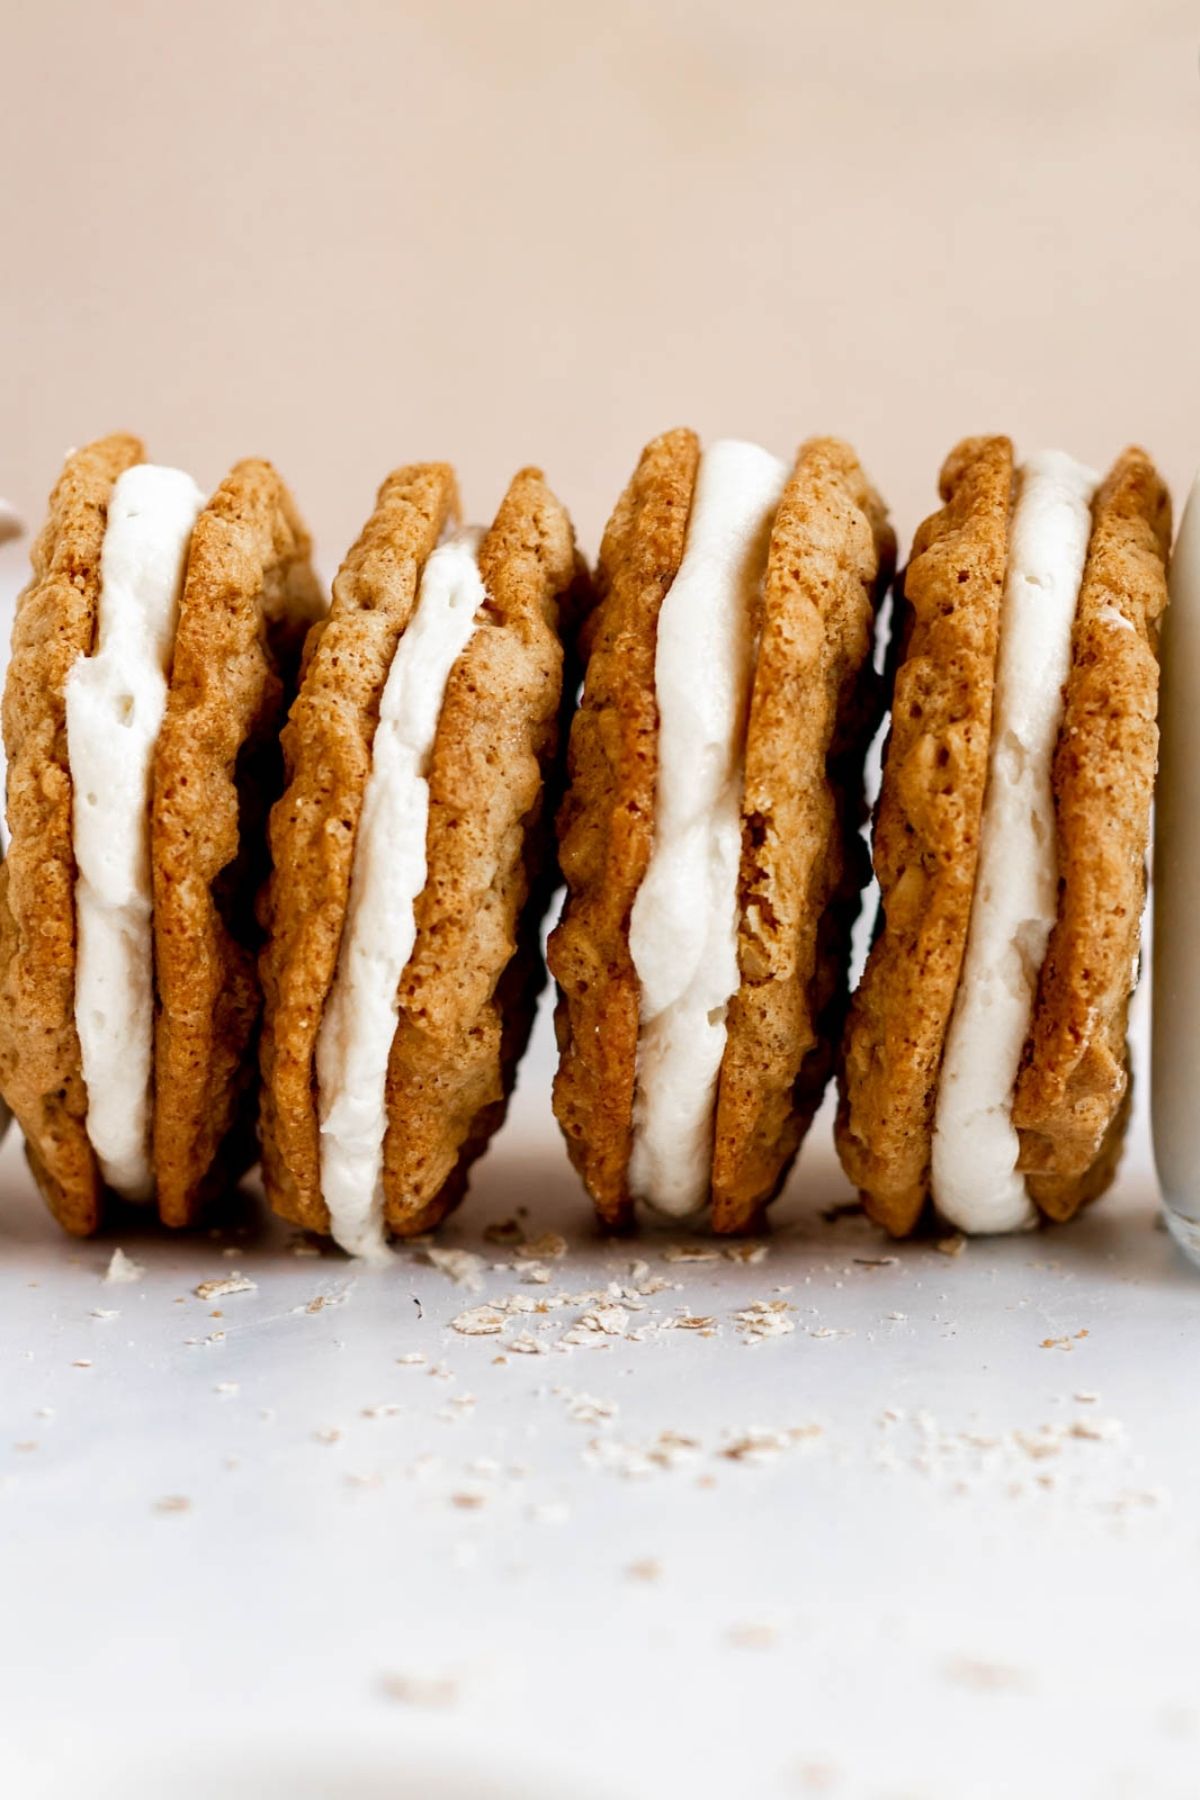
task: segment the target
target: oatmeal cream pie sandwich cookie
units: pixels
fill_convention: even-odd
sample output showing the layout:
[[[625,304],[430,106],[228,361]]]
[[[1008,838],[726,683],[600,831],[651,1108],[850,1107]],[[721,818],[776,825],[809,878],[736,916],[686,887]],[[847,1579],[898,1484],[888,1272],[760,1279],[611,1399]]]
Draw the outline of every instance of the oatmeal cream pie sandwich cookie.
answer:
[[[1164,486],[1143,450],[1126,449],[1104,479],[1058,450],[1035,454],[1017,467],[1007,437],[963,441],[941,470],[942,508],[920,527],[898,599],[895,684],[873,845],[882,901],[877,935],[846,1027],[837,1138],[843,1164],[873,1217],[897,1235],[913,1230],[927,1204],[965,1232],[1003,1232],[1070,1215],[1111,1181],[1130,1109],[1126,1018],[1137,969],[1148,830],[1157,751],[1158,629],[1165,601],[1171,506]]]
[[[380,488],[376,508],[335,581],[330,618],[310,636],[301,688],[283,736],[288,782],[269,827],[274,867],[267,908],[261,1138],[267,1195],[277,1212],[363,1256],[383,1256],[387,1236],[430,1230],[463,1194],[471,1165],[502,1121],[542,984],[539,925],[554,882],[552,819],[565,684],[563,637],[588,587],[566,512],[534,468],[516,475],[490,529],[461,528],[454,472],[442,463],[397,468]]]
[[[890,577],[895,547],[883,506],[848,446],[830,438],[805,442],[791,468],[751,443],[720,441],[703,451],[691,430],[673,430],[649,444],[611,519],[601,548],[582,699],[571,730],[568,791],[560,818],[560,856],[569,894],[548,955],[560,992],[557,1023],[561,1054],[553,1101],[571,1156],[607,1226],[627,1226],[639,1201],[675,1218],[709,1207],[716,1231],[750,1228],[780,1187],[827,1084],[844,1009],[850,932],[866,871],[861,837],[863,756],[878,716],[872,649],[876,607]]]
[[[321,608],[305,532],[286,489],[268,462],[241,461],[207,501],[188,474],[147,462],[137,438],[115,434],[70,454],[49,502],[49,516],[32,550],[33,577],[18,600],[3,705],[10,851],[0,876],[0,1089],[24,1131],[31,1166],[49,1206],[68,1231],[87,1234],[101,1223],[106,1191],[134,1202],[156,1196],[161,1217],[179,1226],[254,1160],[255,1038],[260,1009],[255,898],[264,876],[265,812],[279,785],[277,733],[293,685],[303,633]]]

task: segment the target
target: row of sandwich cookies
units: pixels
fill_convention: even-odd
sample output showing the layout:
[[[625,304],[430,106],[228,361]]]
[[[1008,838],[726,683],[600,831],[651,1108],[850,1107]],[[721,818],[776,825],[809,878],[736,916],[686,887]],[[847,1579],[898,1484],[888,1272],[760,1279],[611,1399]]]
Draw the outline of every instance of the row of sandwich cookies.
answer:
[[[868,871],[861,837],[864,754],[889,697],[875,670],[875,628],[896,548],[882,504],[844,443],[810,440],[790,468],[756,447],[675,431],[649,444],[609,523],[593,578],[578,555],[567,515],[536,470],[518,474],[489,530],[461,528],[453,471],[436,463],[395,470],[323,606],[293,503],[269,464],[241,463],[209,500],[127,437],[103,440],[67,460],[18,610],[4,709],[11,848],[0,891],[0,1088],[22,1125],[41,1190],[69,1230],[94,1230],[108,1190],[185,1225],[259,1154],[274,1209],[364,1255],[439,1222],[502,1118],[544,978],[539,932],[561,869],[567,897],[549,944],[561,1055],[553,1100],[572,1158],[607,1225],[629,1224],[639,1202],[733,1232],[761,1223],[840,1061],[839,1152],[873,1215],[895,1232],[912,1230],[929,1201],[966,1230],[1014,1229],[1041,1212],[1064,1218],[1111,1179],[1128,1104],[1125,1018],[1136,955],[1155,744],[1156,643],[1170,530],[1168,497],[1143,452],[1127,451],[1104,481],[1057,452],[1015,466],[1006,438],[967,440],[942,471],[942,508],[921,528],[897,592],[889,658],[892,713],[874,834],[881,912],[865,975],[847,1017],[849,936]]]

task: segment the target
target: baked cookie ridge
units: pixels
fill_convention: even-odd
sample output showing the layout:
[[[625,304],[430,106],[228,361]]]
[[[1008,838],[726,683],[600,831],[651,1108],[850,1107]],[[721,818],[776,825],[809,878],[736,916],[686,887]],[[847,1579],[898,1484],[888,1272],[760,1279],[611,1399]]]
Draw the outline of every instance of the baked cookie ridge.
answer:
[[[745,750],[739,880],[738,989],[729,1004],[715,1118],[711,1222],[718,1233],[749,1229],[781,1185],[829,1077],[846,1004],[849,937],[867,871],[859,831],[863,816],[862,761],[879,719],[880,687],[871,665],[875,614],[894,567],[895,542],[882,505],[849,446],[832,439],[813,439],[802,445],[773,525]]]
[[[563,914],[549,941],[548,962],[559,989],[556,1024],[561,1056],[554,1084],[554,1107],[571,1157],[605,1224],[616,1229],[632,1222],[633,1204],[628,1183],[640,1003],[639,986],[628,945],[629,915],[650,858],[654,830],[658,716],[653,683],[659,611],[682,562],[700,453],[695,433],[682,428],[657,437],[646,447],[605,531],[596,576],[596,604],[585,630],[586,667],[581,702],[571,728],[568,759],[569,787],[559,815],[559,856],[568,891]]]
[[[99,600],[101,558],[111,492],[123,472],[144,460],[144,448],[137,438],[118,433],[71,453],[51,496],[47,521],[33,547],[31,580],[18,600],[3,707],[10,848],[0,875],[0,1089],[25,1133],[29,1161],[48,1205],[66,1229],[80,1235],[97,1229],[102,1211],[102,1181],[86,1130],[87,1100],[75,1019],[76,953],[73,799],[66,730],[66,682],[73,665],[93,649]]]
[[[942,509],[921,525],[897,596],[898,660],[874,836],[874,859],[881,892],[879,929],[851,1005],[843,1045],[836,1140],[843,1165],[872,1216],[897,1235],[912,1230],[928,1198],[934,1103],[944,1043],[965,946],[974,888],[990,740],[997,643],[1013,491],[1013,451],[1007,437],[966,439],[948,457],[941,476]]]
[[[311,542],[285,485],[269,462],[250,459],[237,464],[202,511],[193,531],[165,712],[155,754],[151,830],[157,1006],[153,1154],[160,1215],[171,1226],[192,1223],[208,1194],[236,1179],[256,1156],[254,1126],[256,1036],[261,1007],[255,901],[266,876],[266,819],[283,777],[278,732],[295,691],[302,639],[325,605],[311,565]]]
[[[1072,637],[1071,664],[1053,775],[1059,884],[1058,912],[1041,969],[1034,1020],[1016,1090],[1013,1115],[1021,1141],[1020,1167],[1038,1207],[1050,1218],[1065,1219],[1111,1180],[1119,1156],[1129,1067],[1125,1038],[1145,893],[1145,863],[1157,752],[1158,632],[1167,597],[1166,571],[1171,529],[1170,498],[1148,455],[1133,447],[1119,458],[1094,499],[1092,532]]]
[[[384,1207],[388,1229],[406,1236],[435,1224],[464,1193],[468,1170],[501,1122],[544,978],[539,927],[556,880],[552,813],[545,800],[555,787],[563,715],[564,621],[585,603],[587,581],[567,513],[535,468],[517,474],[477,552],[484,599],[476,626],[449,674],[430,757],[425,883],[414,905],[416,940],[398,986],[396,1027],[388,1059],[383,1173]]]

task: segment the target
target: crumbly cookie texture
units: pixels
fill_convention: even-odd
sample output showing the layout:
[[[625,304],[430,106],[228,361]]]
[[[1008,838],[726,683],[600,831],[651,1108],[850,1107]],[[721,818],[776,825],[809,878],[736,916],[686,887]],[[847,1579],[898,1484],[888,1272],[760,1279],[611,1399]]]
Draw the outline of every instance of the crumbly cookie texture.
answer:
[[[264,998],[261,1055],[262,1084],[260,1130],[265,1185],[274,1209],[305,1228],[328,1232],[329,1212],[321,1196],[314,1054],[322,1012],[334,977],[347,903],[355,840],[382,693],[397,642],[412,616],[422,569],[447,523],[459,517],[455,474],[444,463],[399,467],[381,485],[373,514],[334,581],[330,615],[309,634],[298,695],[282,735],[286,788],[271,812],[269,835],[272,869],[263,911],[267,938],[260,964]]]
[[[606,1225],[616,1228],[631,1224],[634,1209],[627,1182],[637,1052],[639,988],[628,945],[630,911],[651,854],[657,772],[655,656],[659,610],[681,564],[700,451],[695,433],[681,429],[665,434],[649,443],[604,532],[596,578],[597,604],[585,634],[586,670],[581,704],[572,725],[569,749],[569,788],[559,818],[560,860],[569,893],[561,921],[550,938],[547,960],[560,990],[556,1018],[560,1060],[554,1084],[554,1106],[571,1158]]]
[[[874,839],[874,860],[881,891],[880,927],[851,1007],[844,1039],[836,1136],[842,1163],[873,1217],[895,1234],[915,1227],[928,1195],[935,1095],[944,1044],[964,953],[977,867],[981,813],[987,774],[998,631],[1013,494],[1013,451],[1007,437],[967,439],[952,452],[941,472],[943,508],[920,526],[897,605],[897,668]]]
[[[730,1003],[717,1098],[712,1185],[712,1224],[718,1233],[749,1229],[783,1181],[828,1081],[845,1013],[850,935],[867,869],[861,841],[863,757],[878,720],[880,693],[871,665],[875,611],[894,567],[895,542],[882,505],[849,446],[830,438],[803,444],[772,529],[745,755],[738,939],[740,987]]]
[[[265,816],[282,783],[277,734],[294,692],[303,636],[323,608],[310,560],[310,542],[287,489],[270,463],[249,459],[236,465],[197,519],[188,559],[165,714],[155,753],[151,832],[157,1008],[155,1034],[154,1165],[160,1215],[172,1226],[191,1223],[208,1194],[235,1179],[256,1157],[254,1039],[261,1008],[255,897],[266,876]]]
[[[528,1037],[544,977],[539,947],[540,924],[554,883],[553,818],[544,798],[557,761],[564,691],[560,611],[574,612],[586,581],[567,514],[536,469],[524,469],[513,481],[478,554],[488,603],[448,683],[431,755],[426,885],[415,906],[417,937],[398,992],[398,1022],[389,1057],[383,1182],[387,1225],[399,1235],[431,1229],[462,1196],[469,1168],[502,1122],[518,1062]]]
[[[1063,1220],[1109,1184],[1120,1156],[1129,1081],[1126,1025],[1139,945],[1151,803],[1157,755],[1158,633],[1167,598],[1166,569],[1172,527],[1169,496],[1146,452],[1131,447],[1118,460],[1094,499],[1092,532],[1072,636],[1072,659],[1053,771],[1060,897],[1058,912],[1042,967],[1032,1029],[1016,1091],[1014,1114],[1030,1193],[1045,1215]]]
[[[117,433],[71,454],[50,499],[48,518],[32,550],[32,579],[18,599],[3,705],[10,849],[0,873],[0,1089],[25,1133],[29,1162],[50,1209],[69,1232],[82,1235],[97,1229],[102,1210],[103,1186],[86,1131],[86,1098],[74,1015],[76,952],[72,799],[65,720],[65,682],[75,660],[93,650],[100,585],[100,560],[111,490],[122,471],[144,460],[144,447],[135,437]]]

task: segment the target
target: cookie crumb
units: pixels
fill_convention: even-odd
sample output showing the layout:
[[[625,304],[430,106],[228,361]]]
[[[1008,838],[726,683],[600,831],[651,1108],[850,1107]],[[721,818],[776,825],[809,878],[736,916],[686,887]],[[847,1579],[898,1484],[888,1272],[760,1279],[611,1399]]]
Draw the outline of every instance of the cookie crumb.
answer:
[[[130,1284],[140,1281],[145,1275],[145,1266],[125,1253],[122,1249],[116,1248],[113,1253],[103,1277],[104,1281],[109,1284]]]

